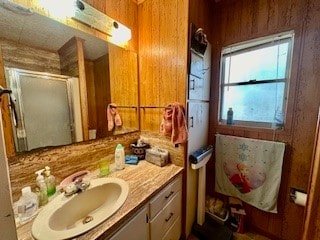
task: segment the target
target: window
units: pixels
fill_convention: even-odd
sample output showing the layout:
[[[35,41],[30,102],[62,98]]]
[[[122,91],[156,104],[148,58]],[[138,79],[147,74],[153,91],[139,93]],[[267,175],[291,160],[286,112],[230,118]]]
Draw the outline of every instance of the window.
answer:
[[[293,41],[293,31],[275,36],[272,36],[226,47],[222,50],[220,91],[220,123],[226,123],[228,109],[232,107],[233,113],[233,124],[238,125],[252,126],[270,128],[282,128],[284,124],[290,71],[291,60]]]

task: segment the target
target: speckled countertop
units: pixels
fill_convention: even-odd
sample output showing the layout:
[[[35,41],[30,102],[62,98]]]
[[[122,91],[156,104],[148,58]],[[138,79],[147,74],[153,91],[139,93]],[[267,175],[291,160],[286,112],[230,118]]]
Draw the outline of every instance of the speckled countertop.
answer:
[[[80,240],[103,239],[114,232],[129,218],[134,215],[137,210],[146,203],[184,169],[173,164],[171,164],[161,167],[151,164],[145,161],[140,161],[139,165],[127,165],[124,170],[112,172],[109,176],[112,177],[118,177],[128,182],[129,186],[129,193],[125,203],[114,215],[99,225],[88,232],[72,239]],[[33,239],[31,232],[32,221],[18,228],[17,231],[19,240],[29,240]]]

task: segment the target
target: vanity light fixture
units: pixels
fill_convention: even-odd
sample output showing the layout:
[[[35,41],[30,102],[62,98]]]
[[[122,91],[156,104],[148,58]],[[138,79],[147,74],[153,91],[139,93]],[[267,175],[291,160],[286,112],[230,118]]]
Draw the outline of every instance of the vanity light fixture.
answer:
[[[115,21],[114,21],[113,25],[111,41],[116,44],[122,44],[130,40],[132,36],[131,34],[131,30],[123,25],[119,25],[119,23]]]
[[[122,44],[126,42],[131,39],[131,30],[122,24],[116,21],[110,17],[99,11],[94,8],[85,2],[80,0],[76,0],[76,9],[73,18],[87,25],[108,35],[113,43],[118,44]]]
[[[78,0],[76,0],[76,6],[79,10],[83,11],[85,8],[84,4],[82,2]]]
[[[45,9],[52,17],[59,19],[63,19],[73,17],[78,6],[77,1],[75,0],[39,0],[39,5]]]

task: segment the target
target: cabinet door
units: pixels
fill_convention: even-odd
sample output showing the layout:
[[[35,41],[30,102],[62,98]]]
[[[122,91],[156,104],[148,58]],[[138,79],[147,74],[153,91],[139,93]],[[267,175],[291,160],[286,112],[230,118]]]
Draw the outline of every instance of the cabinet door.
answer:
[[[148,210],[147,206],[145,206],[126,224],[114,235],[110,238],[105,239],[108,240],[106,239],[115,240],[129,240],[127,239],[134,240],[148,240],[149,238],[149,229],[147,219],[147,214]]]
[[[191,100],[203,100],[204,88],[204,80],[203,78],[199,78],[195,76],[191,75],[189,77],[189,94],[188,98]]]
[[[199,56],[191,50],[191,57],[189,81],[189,92],[188,99],[191,100],[198,100],[209,101],[210,99],[210,92],[211,70],[211,46],[209,42],[205,53],[203,57]]]
[[[189,132],[188,153],[190,153],[188,155],[192,152],[203,146],[207,145],[208,134],[209,124],[209,103],[193,102],[189,102],[188,105],[188,114],[189,122],[188,126]]]
[[[203,57],[199,55],[191,50],[191,55],[190,70],[190,74],[196,76],[200,78],[203,78]]]

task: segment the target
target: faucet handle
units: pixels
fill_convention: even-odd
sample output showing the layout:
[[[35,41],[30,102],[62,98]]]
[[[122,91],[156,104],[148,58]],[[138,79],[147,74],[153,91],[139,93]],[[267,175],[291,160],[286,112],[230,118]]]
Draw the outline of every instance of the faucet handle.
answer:
[[[90,183],[90,182],[85,183],[87,182],[82,182],[78,184],[77,187],[79,190],[83,191],[87,189],[89,187]]]
[[[65,195],[67,196],[71,196],[73,194],[77,191],[77,187],[75,183],[73,182],[72,182],[66,186],[64,190],[65,191]]]

